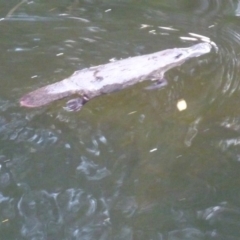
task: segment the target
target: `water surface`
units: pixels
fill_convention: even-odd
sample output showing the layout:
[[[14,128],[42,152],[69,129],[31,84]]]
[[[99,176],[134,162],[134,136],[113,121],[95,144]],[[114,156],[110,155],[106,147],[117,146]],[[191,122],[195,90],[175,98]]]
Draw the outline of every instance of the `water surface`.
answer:
[[[240,31],[239,23],[240,5],[238,1],[213,0],[111,1],[47,1],[41,0],[27,1],[8,14],[20,1],[1,1],[0,6],[1,49],[0,127],[0,239],[35,239],[72,239],[157,240],[191,240],[214,239],[235,240],[240,239],[240,163],[240,111],[239,107]],[[167,73],[168,85],[163,89],[151,91],[143,90],[148,83],[139,84],[123,91],[94,99],[78,112],[67,112],[64,108],[67,100],[61,100],[41,109],[26,109],[19,106],[18,99],[24,94],[41,86],[61,80],[79,69],[105,63],[111,60],[140,55],[175,47],[187,47],[207,39],[213,42],[215,47],[211,53],[191,60]],[[187,101],[187,110],[179,112],[175,106],[180,99]]]

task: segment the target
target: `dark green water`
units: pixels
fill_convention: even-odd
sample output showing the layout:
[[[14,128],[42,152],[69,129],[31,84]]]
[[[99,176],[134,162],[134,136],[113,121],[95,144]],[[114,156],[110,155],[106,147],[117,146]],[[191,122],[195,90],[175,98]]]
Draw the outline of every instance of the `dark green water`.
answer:
[[[240,83],[240,3],[236,1],[219,0],[111,1],[102,0],[68,1],[47,1],[41,0],[27,1],[8,14],[20,1],[8,1],[0,0],[0,79],[1,83],[0,94],[0,239],[31,240],[167,240],[240,240]],[[67,112],[64,108],[67,100],[61,100],[41,109],[27,109],[19,107],[18,100],[24,94],[41,86],[61,80],[79,69],[105,63],[112,59],[117,59],[149,53],[169,48],[190,46],[205,39],[194,34],[204,36],[216,45],[216,49],[209,54],[190,60],[179,67],[167,72],[168,85],[164,89],[151,91],[144,90],[145,84],[140,84],[120,92],[97,98],[90,102],[79,112]],[[180,99],[187,101],[187,110],[179,112],[175,106]]]

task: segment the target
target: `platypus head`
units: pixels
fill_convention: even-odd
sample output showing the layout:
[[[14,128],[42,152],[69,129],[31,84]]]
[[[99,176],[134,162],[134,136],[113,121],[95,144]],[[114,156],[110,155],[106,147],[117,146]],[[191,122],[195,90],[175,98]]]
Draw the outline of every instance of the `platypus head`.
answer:
[[[174,58],[178,59],[182,59],[180,58],[186,59],[194,57],[197,57],[210,52],[212,48],[212,45],[209,43],[203,42],[205,43],[201,43],[191,46],[193,47],[184,48],[180,48],[178,49],[180,53]]]
[[[200,56],[210,52],[212,48],[212,46],[210,43],[204,42],[202,43],[200,43],[187,48],[178,48],[170,49],[163,51],[162,52],[161,56],[159,56],[159,60],[161,57],[162,61],[162,66],[164,70],[165,71],[166,71],[176,66],[180,65],[187,60],[191,58]]]

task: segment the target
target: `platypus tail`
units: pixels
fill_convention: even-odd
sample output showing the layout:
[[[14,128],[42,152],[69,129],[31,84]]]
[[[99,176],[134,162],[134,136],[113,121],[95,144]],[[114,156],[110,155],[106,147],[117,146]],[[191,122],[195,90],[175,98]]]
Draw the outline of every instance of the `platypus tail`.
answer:
[[[74,94],[74,92],[69,90],[65,92],[59,83],[55,83],[50,85],[45,86],[29,93],[23,96],[19,101],[21,106],[30,108],[39,107],[46,105],[52,102],[69,96],[73,94]]]

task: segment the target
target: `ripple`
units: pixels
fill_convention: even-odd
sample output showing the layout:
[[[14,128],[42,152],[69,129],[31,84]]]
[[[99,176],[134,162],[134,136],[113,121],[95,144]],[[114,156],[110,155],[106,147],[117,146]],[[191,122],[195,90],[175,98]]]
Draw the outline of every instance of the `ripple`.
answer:
[[[204,210],[200,211],[198,211],[198,218],[204,220],[208,224],[214,227],[216,233],[220,234],[225,235],[239,236],[239,228],[240,222],[239,220],[240,212],[239,208],[229,206],[225,203],[220,204],[222,205],[210,207]]]
[[[77,168],[77,173],[79,174],[83,173],[86,177],[88,180],[92,180],[97,181],[95,180],[100,180],[112,174],[111,173],[106,167],[101,167],[96,164],[85,157],[83,157],[85,156],[81,157],[81,162]]]
[[[175,230],[168,233],[168,239],[171,240],[179,240],[183,239],[185,240],[200,239],[204,239],[204,232],[203,234],[200,230],[192,228],[187,228],[185,229],[179,230]]]

